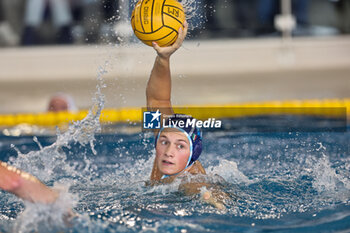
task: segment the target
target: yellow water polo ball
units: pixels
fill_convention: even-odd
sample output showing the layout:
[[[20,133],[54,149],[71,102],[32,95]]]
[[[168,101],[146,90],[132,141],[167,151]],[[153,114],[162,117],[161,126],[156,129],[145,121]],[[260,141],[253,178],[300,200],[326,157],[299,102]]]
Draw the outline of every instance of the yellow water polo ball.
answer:
[[[135,34],[141,41],[147,45],[152,46],[152,41],[156,41],[159,46],[163,47],[172,45],[176,40],[178,36],[178,31],[181,26],[182,28],[185,21],[185,13],[184,9],[181,4],[176,0],[141,0],[136,4],[132,14],[131,19],[131,23],[133,30]]]

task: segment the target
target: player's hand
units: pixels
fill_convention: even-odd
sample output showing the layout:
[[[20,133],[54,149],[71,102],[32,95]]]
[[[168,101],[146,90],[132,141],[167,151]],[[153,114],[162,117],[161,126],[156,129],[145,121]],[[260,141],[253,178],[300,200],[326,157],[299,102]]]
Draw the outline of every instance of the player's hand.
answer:
[[[184,23],[184,27],[182,30],[181,26],[178,33],[178,37],[174,44],[170,45],[172,46],[164,47],[160,47],[156,42],[152,42],[153,47],[156,51],[158,55],[160,58],[169,59],[172,54],[178,49],[180,48],[187,34],[188,28],[188,24],[186,20]]]
[[[216,199],[213,195],[211,191],[206,191],[202,194],[201,195],[201,199],[205,202],[211,205],[220,210],[224,210],[226,209],[224,205],[224,204],[217,200]]]

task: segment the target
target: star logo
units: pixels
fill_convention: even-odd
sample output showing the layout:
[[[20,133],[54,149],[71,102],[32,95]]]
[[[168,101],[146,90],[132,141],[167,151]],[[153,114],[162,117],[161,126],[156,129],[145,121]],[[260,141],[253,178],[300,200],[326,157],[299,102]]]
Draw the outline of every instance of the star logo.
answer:
[[[143,128],[146,129],[160,129],[160,120],[161,113],[158,108],[158,110],[155,112],[151,112],[147,111],[143,112]]]
[[[151,121],[152,122],[157,119],[161,116],[161,113],[159,112],[159,108],[155,113],[151,113],[151,114],[153,117]]]

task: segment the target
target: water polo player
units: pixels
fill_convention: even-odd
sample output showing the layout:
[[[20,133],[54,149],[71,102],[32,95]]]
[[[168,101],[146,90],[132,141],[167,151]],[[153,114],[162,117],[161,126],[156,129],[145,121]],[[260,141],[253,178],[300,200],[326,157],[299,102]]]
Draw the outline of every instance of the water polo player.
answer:
[[[155,140],[156,156],[151,175],[151,184],[164,183],[170,183],[177,178],[187,174],[197,175],[198,174],[205,174],[205,170],[198,160],[202,150],[202,135],[199,128],[188,126],[190,127],[169,127],[161,129],[155,133]],[[173,122],[186,121],[188,116],[184,115],[174,114],[171,104],[171,84],[170,61],[170,57],[181,45],[187,33],[188,26],[186,21],[183,30],[180,27],[178,38],[172,46],[166,47],[160,47],[154,41],[152,44],[157,53],[153,68],[147,86],[146,91],[147,107],[149,111],[160,111],[163,116],[170,117],[166,120]],[[215,189],[205,182],[188,182],[180,184],[180,189],[189,195],[194,194],[201,193],[201,199],[219,208],[223,210],[224,206],[221,201],[226,194]],[[203,187],[210,189],[203,192]]]

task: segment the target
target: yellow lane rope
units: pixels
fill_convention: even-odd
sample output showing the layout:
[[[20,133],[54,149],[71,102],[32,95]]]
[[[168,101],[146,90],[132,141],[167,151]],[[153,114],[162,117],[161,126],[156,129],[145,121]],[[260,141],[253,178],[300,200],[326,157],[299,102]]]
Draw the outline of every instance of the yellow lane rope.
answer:
[[[350,98],[345,99],[304,100],[275,101],[257,102],[253,102],[237,104],[217,105],[206,105],[181,107],[181,113],[189,114],[199,119],[214,118],[227,118],[262,115],[281,114],[313,115],[332,116],[338,116],[344,109],[348,117],[350,116]],[[82,120],[88,113],[87,109],[78,112],[40,113],[24,113],[0,115],[0,127],[8,126],[14,126],[25,123],[30,125],[47,126],[52,126],[66,124],[75,121]],[[122,108],[118,109],[103,109],[100,119],[101,124],[125,122],[140,122],[142,118],[142,108]],[[214,111],[209,112],[210,108],[215,108]],[[176,107],[175,108],[175,112],[179,112]],[[232,108],[238,108],[234,112]]]

